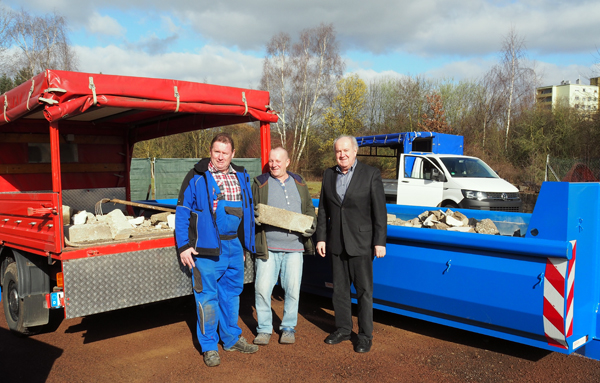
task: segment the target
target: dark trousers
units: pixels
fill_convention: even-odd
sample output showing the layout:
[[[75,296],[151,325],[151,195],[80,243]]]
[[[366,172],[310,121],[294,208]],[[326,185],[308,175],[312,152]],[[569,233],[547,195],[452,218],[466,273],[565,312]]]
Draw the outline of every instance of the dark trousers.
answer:
[[[372,339],[373,323],[373,258],[371,255],[365,256],[349,256],[345,251],[339,255],[332,255],[333,285],[333,295],[332,300],[335,313],[335,320],[338,331],[345,335],[350,334],[353,328],[351,306],[351,284],[353,284],[357,293],[359,338]]]

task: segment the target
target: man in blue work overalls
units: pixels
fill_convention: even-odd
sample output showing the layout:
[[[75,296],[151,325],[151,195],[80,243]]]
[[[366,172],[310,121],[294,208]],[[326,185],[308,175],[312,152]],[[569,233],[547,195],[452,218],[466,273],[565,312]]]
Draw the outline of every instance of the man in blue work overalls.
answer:
[[[249,344],[241,335],[242,331],[238,324],[239,298],[243,288],[244,274],[244,248],[253,253],[255,252],[255,233],[254,210],[250,185],[250,177],[244,168],[230,163],[235,153],[233,140],[228,133],[218,133],[211,142],[210,159],[203,159],[198,162],[185,178],[180,191],[176,213],[176,225],[175,234],[178,251],[182,264],[192,269],[193,292],[196,300],[197,322],[197,334],[204,356],[204,361],[208,367],[218,366],[220,362],[217,344],[221,339],[224,351],[239,351],[243,353],[255,353],[259,346]]]

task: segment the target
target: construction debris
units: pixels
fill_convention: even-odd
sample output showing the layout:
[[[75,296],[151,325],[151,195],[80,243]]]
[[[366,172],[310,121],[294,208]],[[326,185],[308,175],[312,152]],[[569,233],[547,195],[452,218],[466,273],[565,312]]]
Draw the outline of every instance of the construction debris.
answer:
[[[489,219],[485,219],[478,221],[475,219],[466,217],[462,212],[454,212],[448,208],[445,212],[441,210],[431,211],[425,211],[417,217],[407,221],[398,218],[392,214],[388,214],[388,224],[398,226],[425,228],[429,228],[439,230],[466,232],[495,235],[499,235],[500,233],[493,221]]]
[[[84,210],[80,211],[75,211],[71,208],[67,206],[63,206],[63,216],[66,223],[70,222],[71,224],[65,225],[64,230],[66,239],[69,244],[74,246],[92,243],[119,241],[127,240],[130,238],[140,238],[170,235],[174,233],[175,219],[175,214],[167,212],[153,215],[151,218],[125,216],[122,210],[116,209],[105,215],[95,215]]]

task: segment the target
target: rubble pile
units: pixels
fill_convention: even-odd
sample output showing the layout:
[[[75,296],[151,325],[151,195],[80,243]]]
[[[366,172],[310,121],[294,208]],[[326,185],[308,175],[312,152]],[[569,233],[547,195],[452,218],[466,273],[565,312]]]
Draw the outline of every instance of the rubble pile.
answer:
[[[441,210],[431,211],[425,211],[417,217],[407,221],[398,218],[392,214],[388,214],[388,225],[423,228],[428,228],[440,230],[455,231],[475,233],[495,235],[501,235],[493,221],[489,219],[484,219],[479,221],[473,218],[466,217],[463,213],[447,209],[445,212]],[[521,235],[516,232],[515,235]]]
[[[155,214],[148,218],[142,216],[138,217],[126,216],[122,210],[116,209],[105,215],[95,215],[84,210],[76,212],[72,215],[72,209],[66,205],[63,209],[63,222],[67,223],[64,228],[66,241],[70,244],[77,244],[94,242],[113,241],[119,241],[126,240],[130,238],[137,238],[152,237],[166,235],[172,235],[175,225],[175,214],[167,212]]]

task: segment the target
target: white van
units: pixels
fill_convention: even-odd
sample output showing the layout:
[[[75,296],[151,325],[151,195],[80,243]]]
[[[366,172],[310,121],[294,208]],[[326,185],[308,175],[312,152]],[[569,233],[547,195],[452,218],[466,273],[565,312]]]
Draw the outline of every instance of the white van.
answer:
[[[397,188],[396,203],[404,205],[427,206],[520,212],[522,204],[518,189],[508,182],[502,179],[484,162],[479,158],[461,155],[447,154],[415,154],[409,153],[400,155]],[[388,192],[392,186],[390,180],[386,180],[386,188]]]

